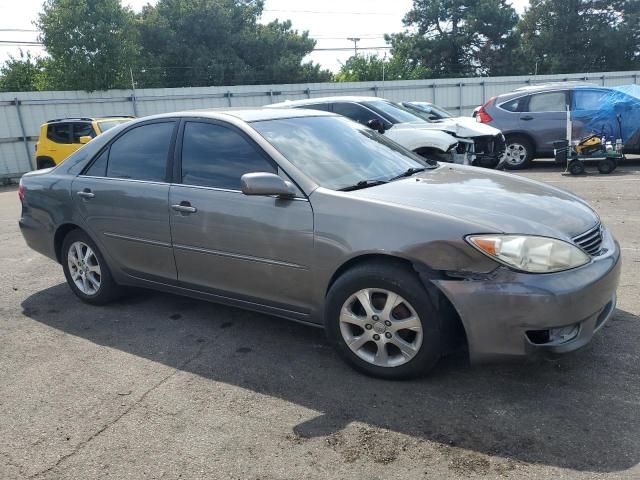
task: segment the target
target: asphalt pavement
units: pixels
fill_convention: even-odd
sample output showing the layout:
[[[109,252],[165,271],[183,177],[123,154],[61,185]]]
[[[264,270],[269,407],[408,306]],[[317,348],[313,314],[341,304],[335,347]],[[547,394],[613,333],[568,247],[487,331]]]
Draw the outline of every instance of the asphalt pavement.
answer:
[[[447,358],[426,378],[405,383],[370,379],[347,368],[327,344],[322,331],[263,315],[171,295],[137,290],[110,307],[90,307],[77,300],[66,286],[60,266],[25,247],[17,226],[20,208],[15,187],[0,188],[0,479],[359,479],[484,478],[545,479],[640,478],[640,165],[620,166],[612,175],[562,176],[554,165],[542,165],[523,174],[578,193],[593,205],[622,245],[624,262],[617,314],[584,350],[556,359],[469,367],[463,354]]]

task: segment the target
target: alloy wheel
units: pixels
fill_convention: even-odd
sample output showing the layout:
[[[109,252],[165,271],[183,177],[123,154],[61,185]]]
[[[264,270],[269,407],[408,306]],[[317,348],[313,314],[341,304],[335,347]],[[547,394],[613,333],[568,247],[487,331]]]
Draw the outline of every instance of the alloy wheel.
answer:
[[[345,301],[341,309],[339,323],[342,337],[350,350],[363,360],[374,365],[384,367],[395,367],[405,364],[414,358],[418,353],[422,344],[423,335],[422,324],[416,311],[406,299],[391,291],[383,289],[362,289],[351,296]]]
[[[504,156],[504,160],[507,164],[515,166],[519,166],[525,162],[528,154],[526,146],[516,142],[507,144]]]
[[[76,241],[70,245],[67,257],[68,266],[71,277],[75,285],[83,294],[91,296],[97,294],[100,288],[101,282],[101,269],[98,258],[90,246],[85,243],[80,241]]]

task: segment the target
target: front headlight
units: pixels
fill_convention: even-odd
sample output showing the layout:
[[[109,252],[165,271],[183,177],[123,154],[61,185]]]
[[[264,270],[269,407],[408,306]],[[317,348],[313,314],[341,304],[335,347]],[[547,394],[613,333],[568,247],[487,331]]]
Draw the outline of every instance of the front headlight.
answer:
[[[471,245],[488,256],[514,269],[531,273],[548,273],[566,270],[582,266],[590,261],[590,257],[576,246],[561,240],[545,237],[518,235],[473,235],[465,238]]]

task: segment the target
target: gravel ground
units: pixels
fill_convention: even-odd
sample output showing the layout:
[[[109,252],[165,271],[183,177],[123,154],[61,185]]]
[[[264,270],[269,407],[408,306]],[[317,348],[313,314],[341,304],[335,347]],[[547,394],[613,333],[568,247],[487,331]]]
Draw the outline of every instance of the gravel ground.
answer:
[[[640,321],[640,165],[622,167],[610,176],[563,177],[554,166],[540,166],[524,175],[574,191],[589,200],[622,244],[624,261],[617,314],[587,348],[555,361],[536,361],[470,367],[462,356],[444,359],[431,376],[415,382],[388,382],[360,376],[342,363],[326,343],[322,331],[266,316],[175,296],[141,291],[110,307],[89,307],[79,302],[65,285],[61,267],[26,248],[17,227],[19,205],[15,188],[0,189],[1,290],[0,321],[0,479],[269,479],[356,478],[360,479],[477,478],[547,479],[640,478]]]

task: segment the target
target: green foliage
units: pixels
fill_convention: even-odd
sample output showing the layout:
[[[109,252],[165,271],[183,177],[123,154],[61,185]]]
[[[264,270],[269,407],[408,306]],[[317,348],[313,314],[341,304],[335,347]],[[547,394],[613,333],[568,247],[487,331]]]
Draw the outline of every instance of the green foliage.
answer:
[[[20,50],[20,58],[10,57],[0,69],[0,91],[8,92],[29,91],[39,91],[47,89],[47,70],[48,60],[41,58],[33,58],[29,52],[25,53]]]
[[[476,75],[497,75],[511,72],[512,68],[508,52],[517,45],[515,29],[518,19],[516,12],[506,0],[414,0],[413,7],[404,18],[404,23],[410,30],[387,37],[393,47],[392,53],[403,57],[430,70],[434,77],[452,77]]]
[[[148,5],[137,15],[122,6],[120,0],[46,0],[37,23],[48,57],[36,58],[21,53],[19,58],[10,58],[0,69],[0,91],[15,91],[51,89],[88,91],[131,87],[130,68],[138,87],[179,87],[220,85],[319,82],[335,79],[330,72],[305,59],[317,43],[305,32],[297,32],[289,21],[259,22],[265,0],[159,0],[155,6]],[[533,0],[520,20],[508,0],[413,0],[413,6],[404,19],[406,31],[385,36],[392,47],[390,59],[374,56],[353,56],[341,66],[335,81],[380,81],[383,77],[388,80],[490,75],[532,74],[537,70],[541,74],[640,69],[640,0]]]
[[[636,69],[640,67],[640,3],[636,0],[532,0],[531,5],[521,20],[519,27],[522,37],[521,51],[523,56],[529,59],[530,69],[537,61],[539,73],[595,72]]]
[[[156,6],[146,6],[139,18],[139,24],[143,71],[139,72],[141,86],[195,86],[324,81],[331,78],[331,74],[310,63],[302,65],[302,59],[315,48],[315,41],[305,32],[301,34],[291,28],[291,23],[275,21],[265,25],[257,23],[263,7],[263,1],[212,0],[160,0]]]
[[[399,55],[395,55],[389,59],[381,58],[375,54],[370,56],[352,56],[343,64],[335,78],[336,81],[343,82],[370,81],[391,80],[411,80],[431,77],[431,72],[423,66],[414,64]]]
[[[126,88],[129,84],[128,66],[135,64],[138,52],[137,34],[132,11],[122,7],[119,0],[46,0],[37,23],[41,33],[41,39],[52,61],[53,69],[51,79],[56,88],[67,90],[85,90],[89,91],[119,88]]]

